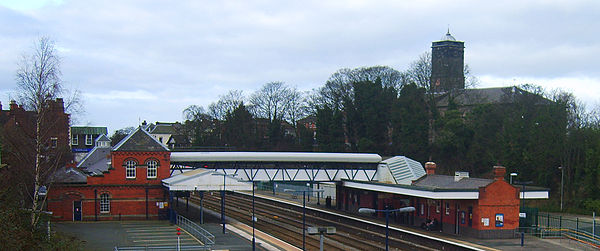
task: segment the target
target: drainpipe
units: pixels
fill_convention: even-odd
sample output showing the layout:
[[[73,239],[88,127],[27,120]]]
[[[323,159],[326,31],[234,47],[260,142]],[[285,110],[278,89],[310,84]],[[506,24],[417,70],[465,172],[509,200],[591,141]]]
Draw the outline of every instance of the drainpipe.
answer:
[[[97,206],[98,208],[97,199],[97,189],[94,189],[94,209],[95,217],[95,221],[99,220],[98,219]]]
[[[149,218],[148,209],[148,188],[146,185],[145,192],[145,200],[146,216],[146,220],[150,219]]]

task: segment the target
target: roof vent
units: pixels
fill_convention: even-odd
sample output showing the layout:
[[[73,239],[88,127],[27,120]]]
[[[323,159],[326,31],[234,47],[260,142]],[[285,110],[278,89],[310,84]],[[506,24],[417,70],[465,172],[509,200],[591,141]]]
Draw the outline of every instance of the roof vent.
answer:
[[[464,178],[469,178],[469,172],[461,172],[457,171],[456,173],[455,171],[454,181],[457,182]]]

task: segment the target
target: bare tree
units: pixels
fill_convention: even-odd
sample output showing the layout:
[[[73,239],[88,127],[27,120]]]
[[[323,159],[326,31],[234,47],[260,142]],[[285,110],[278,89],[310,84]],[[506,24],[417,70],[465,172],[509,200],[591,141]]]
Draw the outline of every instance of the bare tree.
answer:
[[[424,89],[429,90],[430,86],[431,70],[432,70],[431,61],[431,52],[426,52],[421,54],[418,59],[414,61],[410,64],[410,68],[407,71],[407,73],[409,80],[421,88],[426,88]]]
[[[191,105],[184,109],[183,112],[183,116],[185,120],[194,121],[199,119],[204,116],[207,116],[207,114],[203,106]]]
[[[262,88],[253,93],[250,98],[250,102],[252,106],[251,110],[256,117],[266,118],[270,121],[279,120],[283,120],[284,118],[289,112],[292,100],[296,100],[299,99],[298,91],[294,88],[287,87],[283,82],[270,82],[265,84]]]
[[[350,101],[354,100],[354,96],[352,83],[362,82],[364,81],[375,82],[379,79],[384,87],[392,87],[399,91],[406,82],[407,76],[405,74],[387,66],[372,66],[370,67],[361,67],[353,69],[343,68],[332,74],[323,87],[318,90],[318,94],[312,96],[311,103],[319,104],[320,106],[327,105],[327,106],[338,110],[342,109],[343,103],[345,100]]]
[[[31,53],[23,55],[16,74],[17,90],[16,96],[26,109],[34,112],[33,135],[22,135],[30,138],[31,153],[33,157],[33,166],[30,174],[32,180],[25,183],[25,190],[29,190],[29,186],[33,186],[33,191],[29,194],[31,201],[31,225],[35,228],[40,218],[40,212],[45,201],[40,201],[40,187],[46,186],[49,190],[50,186],[48,177],[64,162],[67,152],[49,148],[52,130],[61,122],[68,129],[68,115],[65,121],[53,116],[54,103],[63,93],[60,66],[61,61],[57,54],[55,43],[47,37],[41,37],[35,44]],[[21,154],[28,155],[27,149],[22,149]],[[76,102],[78,98],[71,98],[71,102]]]
[[[219,96],[219,100],[216,102],[210,104],[208,108],[208,114],[214,118],[220,120],[224,120],[227,113],[229,113],[236,109],[241,103],[242,105],[245,99],[242,90],[230,90],[227,94]]]

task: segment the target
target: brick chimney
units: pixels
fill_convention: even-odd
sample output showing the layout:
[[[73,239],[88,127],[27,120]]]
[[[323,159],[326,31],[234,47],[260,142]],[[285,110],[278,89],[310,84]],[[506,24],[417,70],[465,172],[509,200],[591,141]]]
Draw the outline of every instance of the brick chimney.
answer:
[[[15,100],[11,100],[9,106],[10,106],[10,110],[13,111],[17,109],[18,107],[18,106]]]
[[[506,168],[502,166],[494,166],[493,169],[494,176],[494,180],[504,180],[504,177],[506,173]]]
[[[436,164],[433,162],[426,162],[425,165],[426,173],[427,175],[431,175],[435,174]]]

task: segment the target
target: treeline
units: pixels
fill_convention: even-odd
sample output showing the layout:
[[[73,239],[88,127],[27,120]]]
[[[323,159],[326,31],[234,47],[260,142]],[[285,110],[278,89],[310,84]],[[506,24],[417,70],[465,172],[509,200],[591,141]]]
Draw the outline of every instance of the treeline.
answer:
[[[491,177],[492,165],[504,165],[509,172],[519,173],[515,180],[532,181],[537,185],[551,188],[551,203],[557,206],[560,194],[561,166],[565,168],[565,201],[573,208],[585,208],[589,210],[600,210],[600,165],[600,118],[597,114],[588,112],[571,94],[559,91],[548,92],[539,87],[527,85],[512,89],[519,95],[512,95],[510,101],[466,106],[450,96],[446,107],[439,109],[437,96],[429,92],[427,55],[414,63],[409,70],[402,72],[383,66],[342,69],[333,74],[322,87],[310,92],[302,92],[282,82],[271,82],[246,97],[241,91],[232,90],[207,107],[193,105],[184,110],[184,126],[197,147],[223,147],[239,151],[312,151],[335,152],[371,152],[386,156],[403,155],[421,162],[434,161],[438,164],[438,173],[452,174],[456,171],[468,171],[472,177]],[[465,70],[471,86],[476,80]],[[309,129],[310,122],[316,122],[316,132]]]

